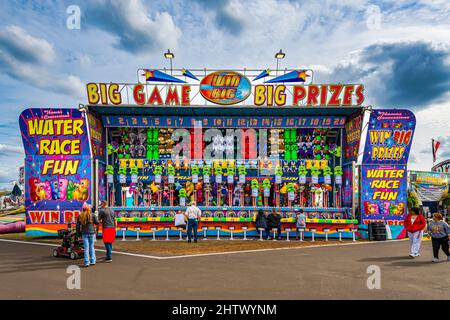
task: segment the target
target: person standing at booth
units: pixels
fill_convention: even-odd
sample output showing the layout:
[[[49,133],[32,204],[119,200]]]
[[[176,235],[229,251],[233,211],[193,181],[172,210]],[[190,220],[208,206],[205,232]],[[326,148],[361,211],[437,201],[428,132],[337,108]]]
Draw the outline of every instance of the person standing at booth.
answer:
[[[406,217],[404,221],[404,225],[407,231],[410,242],[410,252],[409,257],[414,258],[420,256],[420,247],[424,229],[426,225],[425,219],[420,212],[420,209],[416,207],[412,207]]]
[[[102,225],[102,236],[106,251],[106,255],[105,262],[112,262],[112,248],[114,240],[115,240],[117,224],[115,214],[113,210],[107,206],[107,202],[103,199],[100,203],[99,217],[99,221]]]
[[[196,202],[192,201],[190,205],[186,210],[185,215],[188,221],[187,227],[188,235],[188,241],[190,244],[192,237],[192,231],[194,234],[194,242],[197,242],[197,236],[198,222],[200,221],[201,215],[201,210],[196,206]]]
[[[84,266],[88,267],[96,264],[96,258],[94,245],[95,235],[96,234],[95,225],[98,225],[98,217],[92,214],[92,210],[90,204],[84,203],[82,207],[82,210],[77,219],[76,229],[77,233],[81,233],[84,245]]]

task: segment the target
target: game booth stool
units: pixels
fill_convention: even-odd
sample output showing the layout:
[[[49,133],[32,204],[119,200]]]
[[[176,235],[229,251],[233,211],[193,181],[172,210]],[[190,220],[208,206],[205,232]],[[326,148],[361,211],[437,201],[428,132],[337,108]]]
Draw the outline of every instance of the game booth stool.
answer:
[[[267,213],[275,209],[281,216],[281,227],[289,240],[289,232],[296,227],[295,213],[301,208],[306,216],[307,232],[313,239],[333,237],[356,239],[356,227],[381,218],[395,219],[400,226],[404,214],[403,177],[398,174],[401,187],[396,201],[374,201],[383,188],[366,190],[374,170],[386,170],[386,163],[372,157],[359,168],[362,181],[355,181],[363,119],[370,118],[369,130],[391,130],[394,138],[386,148],[411,142],[413,121],[389,120],[392,112],[398,120],[411,115],[404,110],[375,110],[363,106],[364,88],[362,84],[313,84],[313,70],[303,69],[285,70],[279,74],[271,73],[269,69],[258,70],[247,68],[241,70],[175,69],[169,74],[162,69],[139,69],[135,83],[87,83],[87,103],[79,105],[79,109],[27,109],[22,112],[19,121],[25,147],[26,205],[26,234],[34,236],[55,235],[70,222],[74,222],[84,202],[91,203],[96,211],[99,200],[106,200],[117,216],[118,232],[124,240],[137,232],[136,237],[151,236],[154,240],[165,233],[166,239],[181,237],[181,231],[174,228],[174,217],[177,212],[184,212],[191,201],[195,201],[202,212],[198,227],[208,236],[232,238],[243,231],[245,237],[262,237],[262,231],[255,229],[254,222],[259,209]],[[367,156],[379,154],[381,146],[368,139]],[[387,161],[392,170],[406,170],[406,165]],[[363,211],[360,220],[355,219],[355,210],[360,200]],[[362,185],[361,199],[353,197],[358,184]],[[50,140],[53,152],[48,146]]]

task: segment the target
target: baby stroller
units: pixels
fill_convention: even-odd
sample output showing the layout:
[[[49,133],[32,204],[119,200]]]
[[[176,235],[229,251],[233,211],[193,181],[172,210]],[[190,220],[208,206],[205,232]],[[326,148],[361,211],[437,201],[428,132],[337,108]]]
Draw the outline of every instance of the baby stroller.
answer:
[[[60,246],[53,250],[53,257],[67,257],[73,260],[77,259],[84,256],[84,249],[83,242],[80,237],[76,230],[71,228],[71,224],[69,224],[67,229],[58,230],[58,234],[59,238],[63,240],[61,246]]]

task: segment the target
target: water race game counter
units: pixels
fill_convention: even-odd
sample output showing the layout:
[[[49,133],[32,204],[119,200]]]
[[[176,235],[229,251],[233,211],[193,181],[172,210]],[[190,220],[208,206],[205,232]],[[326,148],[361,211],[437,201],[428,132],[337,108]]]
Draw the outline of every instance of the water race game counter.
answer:
[[[137,232],[141,236],[170,237],[179,237],[180,229],[174,225],[174,214],[179,211],[184,212],[185,209],[180,207],[168,208],[120,208],[114,207],[118,219],[117,236],[137,236]],[[202,208],[202,217],[199,223],[199,233],[211,237],[230,237],[233,231],[233,236],[242,237],[245,233],[247,237],[259,236],[254,223],[256,214],[260,208],[247,207],[239,208],[238,212],[230,208],[211,208]],[[305,237],[311,237],[313,230],[315,238],[324,238],[326,234],[330,238],[353,238],[353,233],[358,223],[357,219],[346,219],[348,209],[324,208],[303,208],[306,217]],[[286,233],[290,232],[290,237],[295,236],[296,220],[294,216],[296,211],[288,211],[284,207],[281,211],[281,219],[282,237],[286,237]],[[43,230],[39,225],[27,224],[27,234],[46,236],[55,235],[59,229],[65,229],[67,225],[60,224],[48,225]],[[267,212],[269,208],[261,208]],[[185,229],[181,233],[185,235]]]

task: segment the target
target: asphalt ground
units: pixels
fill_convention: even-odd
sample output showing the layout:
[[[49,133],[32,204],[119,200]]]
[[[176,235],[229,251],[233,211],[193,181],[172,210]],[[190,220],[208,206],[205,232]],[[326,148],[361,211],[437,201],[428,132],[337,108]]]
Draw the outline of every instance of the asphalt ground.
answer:
[[[0,299],[203,299],[371,299],[449,299],[450,285],[450,262],[446,262],[441,251],[441,263],[431,264],[431,242],[426,240],[422,244],[422,255],[415,259],[408,258],[408,241],[364,242],[307,247],[264,249],[257,251],[227,252],[198,255],[183,255],[161,256],[127,254],[115,254],[113,263],[103,263],[104,251],[97,251],[97,265],[80,269],[80,289],[69,290],[66,285],[68,277],[67,268],[72,265],[82,266],[83,260],[72,261],[68,259],[51,257],[53,245],[17,242],[0,239]],[[380,289],[369,289],[367,285],[368,278],[372,276],[367,270],[380,269]]]

